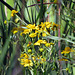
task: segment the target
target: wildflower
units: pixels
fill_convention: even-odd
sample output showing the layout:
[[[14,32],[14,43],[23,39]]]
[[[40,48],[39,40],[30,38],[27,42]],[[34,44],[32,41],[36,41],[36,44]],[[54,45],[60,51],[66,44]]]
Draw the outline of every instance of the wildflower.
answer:
[[[32,38],[35,37],[36,37],[36,33],[32,33],[28,36]]]
[[[19,21],[19,19],[17,17],[15,20],[15,23],[18,23]]]
[[[22,65],[26,64],[24,62],[24,59],[19,60],[22,62],[20,64]]]
[[[72,52],[73,52],[75,51],[69,48],[71,47],[67,47],[60,53],[62,54],[66,54]]]
[[[41,45],[39,44],[41,43],[38,42],[34,43],[34,45]]]
[[[48,42],[45,40],[38,40],[38,41],[33,44],[35,45],[46,44]]]
[[[67,47],[60,53],[62,54],[66,54],[71,52],[75,52],[75,50],[73,50],[69,47]]]
[[[24,54],[24,58],[26,58],[26,59],[30,57],[25,53]]]
[[[4,24],[7,24],[7,21],[5,19]]]
[[[71,51],[70,47],[67,47],[66,46],[65,51]]]
[[[45,49],[41,48],[39,50],[40,52],[44,52],[42,51]]]
[[[60,53],[62,54],[67,54],[71,52],[69,51],[65,51],[65,50]]]
[[[30,34],[28,33],[32,30],[28,29],[25,29],[24,31],[20,33],[20,35],[25,34]]]
[[[46,44],[48,42],[46,40],[42,40],[41,44]]]
[[[28,53],[31,53],[33,51],[30,49],[29,48]]]
[[[36,42],[40,43],[44,40],[39,40]]]
[[[14,14],[18,13],[18,11],[14,10],[13,9],[11,15],[13,18]]]
[[[70,68],[66,68],[66,71],[70,70],[68,69]]]
[[[46,35],[46,33],[42,33],[42,36],[45,37]]]
[[[35,30],[39,30],[39,26],[37,26],[39,25],[35,26]]]
[[[45,45],[46,47],[50,47],[50,43],[46,43]]]
[[[52,23],[53,22],[44,22],[44,23],[46,26],[46,28],[50,28]]]
[[[31,29],[35,29],[35,23],[34,25],[30,24],[26,26],[27,28]]]
[[[54,43],[50,42],[50,45],[54,45]]]
[[[33,66],[33,65],[32,61],[28,59],[24,59],[24,67],[26,67]]]
[[[16,30],[12,32],[14,33],[12,34],[15,34],[19,31]]]

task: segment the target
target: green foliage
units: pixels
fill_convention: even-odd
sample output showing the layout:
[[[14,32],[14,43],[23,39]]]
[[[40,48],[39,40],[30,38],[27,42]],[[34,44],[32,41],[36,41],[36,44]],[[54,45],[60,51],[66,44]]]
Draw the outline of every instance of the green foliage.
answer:
[[[0,0],[0,59],[0,75],[75,75],[75,71],[74,73],[75,67],[75,63],[74,65],[75,59],[75,10],[75,1],[73,0],[61,0],[64,1],[60,4],[59,0],[57,1],[59,2],[54,3],[54,0],[39,0],[41,1],[33,0],[6,0],[6,3],[4,0]],[[48,41],[46,42],[51,44],[50,45],[50,47],[48,43],[46,48],[46,44],[43,43],[42,45],[38,46],[33,45],[39,40],[39,39]],[[27,58],[23,56],[26,55],[28,55],[28,61],[32,61],[31,64],[33,63],[33,66],[27,66],[30,65],[28,64],[25,66],[21,64],[23,64],[21,60],[22,58],[25,62],[23,63],[27,62]],[[30,37],[30,34],[34,32],[35,34],[36,29],[39,32],[34,35],[32,36],[35,38]],[[45,22],[50,23],[51,23],[51,27],[47,28]],[[23,31],[27,29],[31,30],[30,31],[29,34],[27,34]],[[12,10],[15,10],[19,12],[15,13],[14,11],[13,15],[15,16],[11,16]],[[30,23],[32,25],[31,28],[27,28],[27,27]],[[37,28],[35,29],[34,28],[37,26],[39,26],[39,31]],[[43,33],[46,33],[46,36],[42,36]],[[43,26],[45,23],[45,31],[43,27]],[[35,27],[33,28],[32,27],[35,23]],[[40,33],[41,31],[41,33],[38,37],[38,33]],[[30,49],[31,49],[29,52],[27,51]],[[30,44],[29,45],[29,46],[26,45]],[[35,59],[32,58],[35,57]],[[22,37],[21,35],[22,32]],[[42,43],[41,41],[40,44]],[[43,59],[45,58],[46,60]],[[5,7],[6,5],[6,9]],[[62,53],[63,51],[63,55]],[[41,23],[42,22],[44,23]],[[40,49],[42,50],[39,50]]]

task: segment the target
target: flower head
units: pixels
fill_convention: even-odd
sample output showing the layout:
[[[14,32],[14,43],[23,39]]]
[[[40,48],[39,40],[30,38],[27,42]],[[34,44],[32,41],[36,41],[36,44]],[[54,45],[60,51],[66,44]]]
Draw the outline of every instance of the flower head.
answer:
[[[7,24],[7,21],[5,19],[4,24]]]
[[[39,50],[40,52],[44,52],[42,51],[45,49],[41,48]]]
[[[13,18],[14,14],[18,13],[18,11],[14,10],[13,9],[11,15]]]
[[[36,33],[32,33],[28,36],[32,38],[35,37],[36,37]]]

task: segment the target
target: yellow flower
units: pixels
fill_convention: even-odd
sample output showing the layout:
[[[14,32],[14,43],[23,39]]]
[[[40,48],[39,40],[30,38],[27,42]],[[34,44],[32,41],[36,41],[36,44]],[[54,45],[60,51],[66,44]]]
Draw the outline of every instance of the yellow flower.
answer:
[[[65,51],[65,50],[60,53],[62,54],[67,54],[71,52],[69,51]]]
[[[29,48],[28,53],[31,53],[33,51],[30,49]]]
[[[19,64],[24,65],[25,64],[24,59],[19,60],[22,62]]]
[[[45,49],[41,48],[39,50],[40,52],[44,52],[42,51]]]
[[[35,45],[46,44],[48,42],[45,40],[38,40],[38,41],[33,44]]]
[[[35,23],[34,25],[30,24],[29,23],[26,27],[30,29],[35,29]]]
[[[70,53],[71,51],[70,47],[66,47],[61,53],[62,54]]]
[[[7,21],[5,19],[4,24],[7,24]]]
[[[66,68],[66,71],[70,70],[68,69],[70,68]]]
[[[71,51],[70,47],[67,47],[66,46],[65,51]]]
[[[20,35],[25,34],[30,34],[28,33],[32,30],[28,29],[25,29],[24,31],[20,33]]]
[[[60,53],[62,54],[66,54],[71,52],[75,52],[75,50],[73,50],[69,47],[67,47]]]
[[[45,37],[46,35],[46,33],[42,33],[42,36]]]
[[[24,56],[26,59],[30,57],[25,53],[24,52]]]
[[[36,28],[34,29],[39,30],[39,26],[38,25],[34,27]]]
[[[42,21],[41,24],[38,26],[41,26],[43,29],[45,26],[45,25]]]
[[[14,10],[12,10],[11,15],[13,18],[14,14],[18,13],[18,11]]]
[[[44,23],[48,29],[49,28],[50,28],[52,23],[53,22],[44,22]]]
[[[18,23],[19,21],[19,19],[17,17],[15,20],[15,23]]]
[[[34,45],[41,45],[39,44],[41,43],[38,42],[34,43]]]
[[[42,40],[41,44],[46,44],[48,42],[46,40]]]
[[[19,31],[16,30],[12,32],[14,33],[12,34],[15,34]]]
[[[36,33],[32,33],[28,36],[32,38],[35,37],[36,37]]]
[[[44,40],[39,40],[36,42],[40,43]]]
[[[50,47],[50,43],[46,43],[45,45],[46,47]]]
[[[24,62],[25,62],[24,67],[33,66],[33,64],[31,60],[27,59],[25,59]]]
[[[54,45],[54,43],[50,42],[50,45]]]

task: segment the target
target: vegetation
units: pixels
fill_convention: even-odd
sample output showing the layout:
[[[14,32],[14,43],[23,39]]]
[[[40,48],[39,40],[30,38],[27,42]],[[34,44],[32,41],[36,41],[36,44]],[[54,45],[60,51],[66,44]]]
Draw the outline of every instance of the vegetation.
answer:
[[[74,0],[4,0],[0,0],[0,75],[75,75],[75,36],[75,4],[74,6],[75,2]]]

